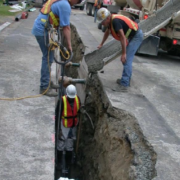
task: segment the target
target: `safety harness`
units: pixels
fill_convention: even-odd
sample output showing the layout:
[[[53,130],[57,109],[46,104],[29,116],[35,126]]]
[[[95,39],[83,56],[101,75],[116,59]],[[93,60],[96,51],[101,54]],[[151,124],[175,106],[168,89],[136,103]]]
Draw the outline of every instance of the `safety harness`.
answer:
[[[41,19],[42,22],[46,23],[46,28],[48,25],[49,22],[52,26],[53,24],[53,27],[57,28],[59,25],[59,17],[52,12],[51,9],[52,4],[58,1],[61,1],[59,0],[48,0],[44,5],[40,11],[42,12],[40,13],[47,15],[48,13],[48,21],[49,19],[48,23],[46,19]]]

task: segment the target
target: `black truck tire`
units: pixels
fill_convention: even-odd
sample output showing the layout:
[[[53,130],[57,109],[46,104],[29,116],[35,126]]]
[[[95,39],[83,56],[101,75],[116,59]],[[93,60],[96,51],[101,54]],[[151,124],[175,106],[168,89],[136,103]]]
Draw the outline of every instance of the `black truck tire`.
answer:
[[[87,4],[86,11],[87,15],[91,16],[92,14],[92,4]]]
[[[84,5],[80,7],[80,10],[84,10]]]

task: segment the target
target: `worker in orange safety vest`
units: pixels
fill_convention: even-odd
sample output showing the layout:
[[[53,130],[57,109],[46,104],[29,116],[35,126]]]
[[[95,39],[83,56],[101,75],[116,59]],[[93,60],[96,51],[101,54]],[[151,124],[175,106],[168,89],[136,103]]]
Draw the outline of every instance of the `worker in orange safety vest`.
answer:
[[[100,8],[97,13],[97,18],[98,22],[105,26],[106,28],[102,41],[98,47],[99,48],[101,48],[107,39],[110,33],[116,40],[120,41],[122,48],[122,52],[121,59],[120,59],[123,65],[123,71],[121,79],[117,79],[117,81],[116,81],[118,85],[117,87],[113,88],[113,90],[127,91],[129,86],[130,86],[130,82],[132,74],[132,64],[134,57],[135,54],[137,50],[141,44],[143,40],[143,33],[136,22],[132,20],[125,16],[118,14],[112,14],[105,8]]]
[[[61,131],[60,136],[57,145],[57,149],[60,151],[66,150],[67,151],[73,151],[74,147],[73,146],[74,142],[76,139],[76,134],[78,122],[78,113],[80,109],[81,105],[80,99],[77,95],[76,87],[75,86],[71,84],[72,85],[67,86],[66,91],[66,96],[65,94],[62,98],[61,111],[61,120],[60,127],[61,125],[60,133]],[[59,101],[57,105],[55,115],[56,113],[56,127],[57,125],[57,121],[59,110]]]

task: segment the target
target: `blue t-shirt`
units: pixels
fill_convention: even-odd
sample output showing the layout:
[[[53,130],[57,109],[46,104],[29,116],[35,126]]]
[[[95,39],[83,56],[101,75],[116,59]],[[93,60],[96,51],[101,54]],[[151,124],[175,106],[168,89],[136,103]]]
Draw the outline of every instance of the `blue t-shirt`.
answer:
[[[66,0],[62,0],[58,1],[52,4],[51,9],[53,13],[59,17],[59,23],[61,27],[67,26],[70,25],[70,21],[71,7],[68,1]],[[42,22],[41,19],[43,19],[47,20],[48,16],[49,15],[45,15],[40,12],[34,23],[33,29],[32,30],[32,34],[36,36],[43,36],[44,34],[44,28],[45,22]]]

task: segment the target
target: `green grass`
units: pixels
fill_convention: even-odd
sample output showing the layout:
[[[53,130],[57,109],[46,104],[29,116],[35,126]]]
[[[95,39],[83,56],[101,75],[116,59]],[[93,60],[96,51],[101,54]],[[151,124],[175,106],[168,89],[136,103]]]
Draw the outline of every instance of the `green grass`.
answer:
[[[16,12],[10,12],[8,11],[14,9],[9,6],[10,5],[7,6],[3,4],[3,0],[0,0],[0,16],[14,16],[22,11]]]

